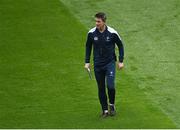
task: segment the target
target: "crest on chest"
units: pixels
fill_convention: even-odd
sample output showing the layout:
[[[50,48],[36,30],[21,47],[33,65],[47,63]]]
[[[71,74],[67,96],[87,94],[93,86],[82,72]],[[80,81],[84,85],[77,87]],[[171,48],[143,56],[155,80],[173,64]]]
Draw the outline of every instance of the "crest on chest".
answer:
[[[108,42],[110,41],[110,37],[108,35],[106,38],[107,43]]]

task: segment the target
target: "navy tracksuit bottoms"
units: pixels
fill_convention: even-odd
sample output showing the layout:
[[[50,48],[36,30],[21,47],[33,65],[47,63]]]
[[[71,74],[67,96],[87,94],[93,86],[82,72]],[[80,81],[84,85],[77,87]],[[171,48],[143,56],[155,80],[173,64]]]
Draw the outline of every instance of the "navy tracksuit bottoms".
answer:
[[[94,67],[94,70],[97,83],[98,87],[98,92],[99,100],[103,111],[104,110],[108,110],[107,96],[106,91],[106,86],[107,86],[109,101],[110,104],[114,104],[115,100],[115,67],[116,65],[114,60],[110,62],[104,66],[98,67]]]

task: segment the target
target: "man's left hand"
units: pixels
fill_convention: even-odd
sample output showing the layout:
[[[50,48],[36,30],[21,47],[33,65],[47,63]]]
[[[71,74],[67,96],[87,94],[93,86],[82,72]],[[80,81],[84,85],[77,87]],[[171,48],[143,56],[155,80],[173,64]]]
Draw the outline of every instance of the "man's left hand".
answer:
[[[119,70],[121,70],[124,66],[124,64],[120,62],[119,61],[117,65]]]

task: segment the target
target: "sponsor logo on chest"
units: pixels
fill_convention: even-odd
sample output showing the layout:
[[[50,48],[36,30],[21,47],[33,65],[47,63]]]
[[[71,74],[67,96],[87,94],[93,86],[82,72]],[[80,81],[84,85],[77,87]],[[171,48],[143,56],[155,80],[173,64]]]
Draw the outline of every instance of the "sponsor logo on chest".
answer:
[[[98,39],[97,35],[96,37],[95,35],[94,40],[97,41]]]

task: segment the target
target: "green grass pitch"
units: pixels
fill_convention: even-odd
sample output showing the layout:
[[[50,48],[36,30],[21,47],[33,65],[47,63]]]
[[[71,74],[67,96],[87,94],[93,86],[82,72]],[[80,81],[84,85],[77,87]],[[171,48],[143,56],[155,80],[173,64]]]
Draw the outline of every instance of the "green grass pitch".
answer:
[[[180,21],[180,0],[174,0],[94,0],[0,0],[0,128],[180,128],[180,52],[179,54],[180,46]],[[100,107],[97,95],[97,88],[95,80],[93,75],[93,80],[89,80],[88,74],[84,69],[84,50],[87,31],[94,26],[93,15],[98,11],[103,11],[107,13],[108,19],[107,24],[115,28],[121,35],[125,43],[125,68],[121,71],[117,71],[116,80],[116,87],[117,91],[116,100],[117,116],[105,119],[99,118],[100,111]]]

